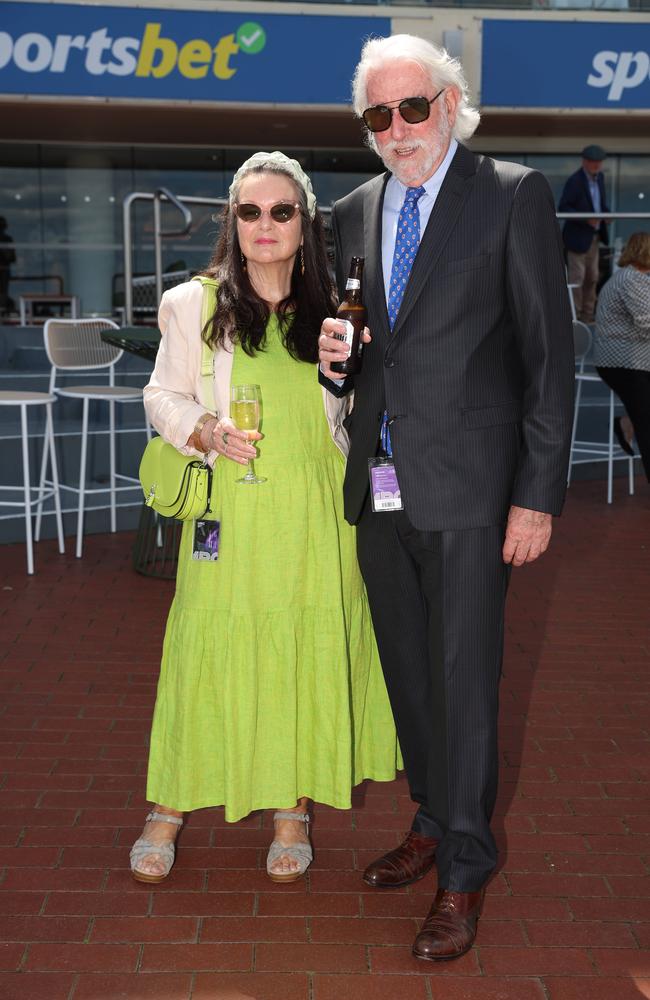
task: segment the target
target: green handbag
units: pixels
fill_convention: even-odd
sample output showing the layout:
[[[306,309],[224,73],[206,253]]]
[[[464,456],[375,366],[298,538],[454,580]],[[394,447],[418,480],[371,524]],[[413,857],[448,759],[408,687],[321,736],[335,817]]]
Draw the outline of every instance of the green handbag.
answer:
[[[155,437],[147,444],[140,463],[139,476],[145,499],[145,504],[163,516],[185,521],[211,514],[210,503],[212,480],[212,469],[207,463],[194,456],[186,456],[160,437]],[[201,361],[202,394],[208,402],[207,409],[214,405],[212,392],[213,368],[213,351],[203,341]],[[206,325],[215,307],[215,291],[217,284],[213,279],[197,276],[191,280],[199,280],[203,288],[202,327]]]
[[[160,437],[155,437],[147,445],[140,462],[139,476],[146,504],[162,516],[185,520],[200,518],[210,512],[212,468],[194,456],[186,456]]]

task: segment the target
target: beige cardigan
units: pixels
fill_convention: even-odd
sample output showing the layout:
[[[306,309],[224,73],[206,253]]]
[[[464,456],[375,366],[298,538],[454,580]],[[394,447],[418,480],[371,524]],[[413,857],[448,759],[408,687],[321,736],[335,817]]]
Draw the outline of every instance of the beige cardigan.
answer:
[[[185,454],[200,454],[186,444],[199,417],[206,411],[213,412],[217,418],[228,416],[233,350],[221,349],[214,352],[211,393],[208,379],[201,376],[202,344],[200,337],[203,286],[196,280],[178,285],[164,293],[161,301],[158,320],[162,338],[151,380],[144,389],[144,405],[151,424],[162,437]],[[352,394],[339,400],[321,386],[326,417],[333,440],[342,453],[347,456],[349,439],[341,423],[352,407]],[[218,455],[213,450],[208,459],[213,466]],[[317,380],[317,369],[314,365],[314,379]]]

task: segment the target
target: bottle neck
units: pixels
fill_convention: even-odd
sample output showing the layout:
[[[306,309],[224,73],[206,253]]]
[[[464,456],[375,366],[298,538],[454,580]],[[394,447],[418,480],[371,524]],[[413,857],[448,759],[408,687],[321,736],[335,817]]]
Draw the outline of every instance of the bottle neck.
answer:
[[[352,267],[348,278],[346,284],[345,301],[351,304],[357,305],[361,305],[362,301],[362,271],[361,267],[357,265]]]

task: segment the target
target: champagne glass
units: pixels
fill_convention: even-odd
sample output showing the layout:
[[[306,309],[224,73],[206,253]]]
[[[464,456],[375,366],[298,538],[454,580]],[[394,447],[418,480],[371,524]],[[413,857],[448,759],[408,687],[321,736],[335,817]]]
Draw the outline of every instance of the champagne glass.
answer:
[[[237,428],[249,432],[256,432],[259,426],[261,399],[260,386],[251,384],[231,385],[230,417]],[[237,480],[236,483],[251,484],[260,484],[267,480],[263,477],[257,477],[254,471],[252,458],[248,464],[248,470],[245,476]]]

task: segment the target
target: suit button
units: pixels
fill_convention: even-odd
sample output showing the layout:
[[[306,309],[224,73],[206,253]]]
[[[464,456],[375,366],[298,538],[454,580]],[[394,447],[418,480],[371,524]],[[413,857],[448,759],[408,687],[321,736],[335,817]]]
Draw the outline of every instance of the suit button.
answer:
[[[385,358],[384,363],[385,367],[387,368],[391,368],[397,365],[398,363],[397,361],[391,358]]]

